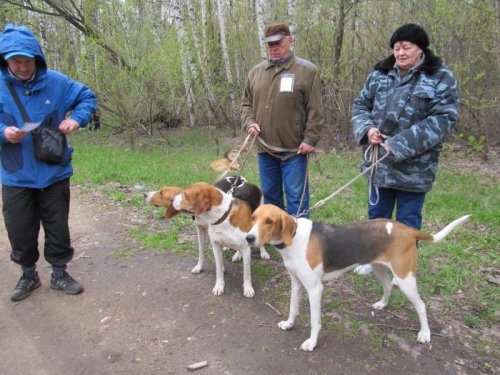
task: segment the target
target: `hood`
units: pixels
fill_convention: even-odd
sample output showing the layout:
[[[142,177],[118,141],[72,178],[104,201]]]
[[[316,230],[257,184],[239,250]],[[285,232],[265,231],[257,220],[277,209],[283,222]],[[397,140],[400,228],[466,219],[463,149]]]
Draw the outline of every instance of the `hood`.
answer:
[[[7,64],[4,58],[4,54],[14,51],[19,51],[28,52],[35,55],[36,62],[38,67],[48,68],[47,67],[44,54],[33,32],[28,28],[24,26],[19,26],[11,24],[7,24],[4,30],[0,35],[0,68],[4,68]]]

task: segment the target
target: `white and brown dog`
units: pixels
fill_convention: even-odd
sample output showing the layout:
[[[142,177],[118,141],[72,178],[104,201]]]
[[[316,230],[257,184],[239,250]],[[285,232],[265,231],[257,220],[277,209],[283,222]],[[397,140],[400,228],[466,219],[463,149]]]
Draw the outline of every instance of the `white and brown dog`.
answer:
[[[253,225],[246,238],[249,244],[256,246],[268,244],[274,245],[281,255],[291,278],[291,293],[290,310],[288,320],[279,322],[278,326],[283,330],[291,329],[299,312],[301,286],[304,286],[309,297],[311,322],[311,336],[301,344],[301,350],[311,351],[315,348],[321,326],[321,302],[323,287],[323,281],[330,280],[361,264],[371,263],[375,275],[382,285],[384,293],[381,300],[372,305],[374,309],[381,310],[388,304],[393,285],[387,271],[392,270],[397,284],[416,309],[420,322],[420,330],[418,334],[418,342],[425,343],[430,342],[431,335],[427,319],[426,308],[418,293],[416,278],[417,250],[416,240],[424,240],[438,242],[447,236],[453,229],[467,221],[469,215],[455,220],[434,236],[394,221],[380,219],[343,225],[332,225],[316,222],[303,218],[296,219],[274,205],[262,205],[254,213],[252,219]]]
[[[233,194],[237,198],[244,200],[249,204],[252,212],[261,204],[262,196],[259,188],[255,189],[255,185],[249,184],[244,177],[238,176],[229,176],[224,179],[216,183],[215,186],[225,192]],[[172,203],[176,195],[182,194],[182,188],[174,186],[164,186],[161,190],[157,191],[148,192],[144,194],[147,203],[166,208],[165,214],[165,218],[169,219],[181,212],[173,207]],[[202,272],[204,264],[208,226],[195,223],[197,232],[198,248],[198,263],[192,268],[191,272],[196,274]],[[263,245],[260,249],[260,257],[263,259],[269,259],[270,257]],[[232,259],[233,263],[241,260],[241,253],[236,249],[236,251]]]
[[[223,248],[230,248],[240,252],[243,262],[243,294],[250,299],[255,294],[251,279],[251,249],[246,240],[246,236],[251,227],[251,217],[255,207],[261,202],[262,194],[257,186],[246,183],[244,192],[229,194],[213,185],[202,182],[198,182],[184,189],[182,193],[175,197],[172,204],[175,209],[193,214],[196,225],[207,226],[210,240],[212,244],[216,266],[216,281],[213,291],[214,296],[223,294],[225,285],[224,281]],[[254,207],[249,203],[250,199],[243,199],[242,195],[253,197]]]

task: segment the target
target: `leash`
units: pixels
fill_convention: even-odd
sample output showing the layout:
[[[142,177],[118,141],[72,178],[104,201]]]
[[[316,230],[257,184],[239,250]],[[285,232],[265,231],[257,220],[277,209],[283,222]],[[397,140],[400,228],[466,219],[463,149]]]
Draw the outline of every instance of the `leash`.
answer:
[[[342,191],[348,187],[361,177],[374,170],[380,162],[381,162],[390,154],[386,154],[378,159],[372,165],[362,172],[345,184],[331,194],[325,198],[319,201],[312,207],[310,209],[303,212],[296,217],[299,217],[308,214],[313,210],[324,205],[328,201],[337,195]]]
[[[377,165],[379,161],[378,160],[378,153],[380,145],[378,144],[370,144],[363,155],[363,159],[364,161],[373,165]],[[375,186],[375,190],[376,198],[375,202],[372,201],[372,187],[373,185],[372,180],[375,173],[378,167],[374,167],[371,171],[370,175],[368,179],[368,189],[369,187],[368,195],[369,205],[374,206],[378,204],[379,200],[379,190],[377,186]],[[390,137],[380,133],[379,133],[384,139],[388,139]],[[384,157],[388,155],[386,154]]]
[[[251,137],[250,135],[247,135],[242,145],[228,167],[213,183],[214,184],[220,181],[230,172],[233,165],[238,159],[244,149],[247,145]],[[229,192],[232,193],[235,188],[238,181],[240,180],[242,172],[245,166],[252,147],[255,141],[255,136],[251,140],[250,146],[248,147],[248,151],[240,166],[238,175],[233,184]]]
[[[309,153],[307,156],[305,172],[304,178],[304,182],[303,189],[301,197],[297,211],[297,214],[293,215],[294,216],[299,215],[298,213],[302,211],[301,210],[305,195],[307,184],[308,186],[308,178],[309,158]],[[303,215],[303,213],[299,214],[302,215]]]
[[[298,148],[291,149],[287,149],[274,146],[268,144],[259,136],[257,136],[256,139],[265,151],[272,156],[282,161],[285,161],[290,159],[296,156],[297,154]],[[281,152],[285,152],[289,153],[288,155],[284,156],[279,155],[278,153],[283,153]]]
[[[255,137],[265,151],[267,153],[275,158],[276,158],[283,162],[291,159],[294,157],[298,156],[297,152],[299,148],[289,149],[282,148],[270,145],[263,140],[260,136]],[[297,213],[300,212],[304,201],[307,185],[308,187],[308,177],[309,157],[308,153],[306,161],[306,165],[304,177],[304,183],[300,201],[298,206]],[[277,153],[287,152],[288,154],[286,156],[282,156]],[[297,216],[297,214],[291,216]],[[303,215],[304,213],[299,214]]]

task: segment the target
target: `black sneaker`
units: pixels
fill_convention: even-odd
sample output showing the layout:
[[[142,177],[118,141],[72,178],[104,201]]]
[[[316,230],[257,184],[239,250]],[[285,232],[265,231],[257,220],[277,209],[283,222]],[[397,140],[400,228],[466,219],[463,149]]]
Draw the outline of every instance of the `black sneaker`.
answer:
[[[17,284],[15,288],[10,297],[12,301],[19,301],[29,296],[33,290],[41,286],[40,278],[36,274],[35,278],[28,278],[23,274]]]
[[[59,278],[55,279],[52,274],[50,285],[50,289],[61,290],[66,294],[75,295],[80,293],[83,291],[83,287],[66,272],[64,272],[63,276]]]

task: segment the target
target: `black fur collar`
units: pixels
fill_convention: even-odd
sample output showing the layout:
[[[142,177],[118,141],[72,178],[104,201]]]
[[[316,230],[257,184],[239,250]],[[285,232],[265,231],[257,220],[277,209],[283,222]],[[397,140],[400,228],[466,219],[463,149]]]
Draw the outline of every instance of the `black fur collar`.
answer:
[[[431,74],[436,72],[442,65],[442,61],[440,57],[436,56],[429,48],[424,50],[425,55],[423,63],[418,67],[418,70],[427,73]],[[393,54],[380,61],[374,66],[374,70],[378,70],[386,73],[393,69],[395,62],[395,58]]]

